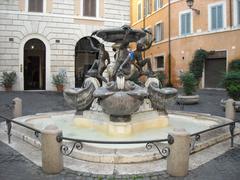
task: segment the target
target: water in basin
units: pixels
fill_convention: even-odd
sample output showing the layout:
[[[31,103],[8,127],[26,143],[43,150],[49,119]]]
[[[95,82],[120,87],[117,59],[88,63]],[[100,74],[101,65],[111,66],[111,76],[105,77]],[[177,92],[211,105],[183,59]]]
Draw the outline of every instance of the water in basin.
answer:
[[[64,115],[54,115],[47,117],[42,117],[31,119],[31,118],[26,121],[29,124],[41,130],[45,127],[50,124],[54,124],[58,126],[63,132],[63,136],[71,138],[81,139],[88,140],[111,141],[134,141],[139,140],[139,141],[159,139],[163,139],[167,137],[168,133],[172,131],[175,128],[184,128],[187,132],[192,133],[198,132],[209,128],[210,127],[218,124],[217,122],[209,119],[203,118],[197,118],[193,116],[188,116],[173,114],[168,114],[169,120],[167,127],[159,128],[148,129],[137,133],[133,133],[132,135],[125,137],[112,137],[105,133],[100,131],[96,131],[94,128],[78,127],[73,124],[74,114],[66,114]]]

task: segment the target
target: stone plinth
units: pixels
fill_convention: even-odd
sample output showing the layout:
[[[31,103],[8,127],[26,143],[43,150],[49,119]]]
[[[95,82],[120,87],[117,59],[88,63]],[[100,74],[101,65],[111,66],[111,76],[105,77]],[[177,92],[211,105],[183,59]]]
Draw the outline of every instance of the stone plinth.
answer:
[[[60,173],[63,169],[63,158],[62,154],[60,150],[61,146],[61,143],[57,142],[57,136],[63,132],[54,125],[50,125],[46,127],[42,132],[41,141],[42,139],[42,168],[45,173],[50,174],[55,174]]]
[[[167,171],[169,175],[174,176],[186,176],[188,172],[189,164],[190,144],[190,134],[188,133],[183,129],[175,129],[170,135],[174,138],[174,142],[171,146],[170,144],[170,154],[167,159]]]

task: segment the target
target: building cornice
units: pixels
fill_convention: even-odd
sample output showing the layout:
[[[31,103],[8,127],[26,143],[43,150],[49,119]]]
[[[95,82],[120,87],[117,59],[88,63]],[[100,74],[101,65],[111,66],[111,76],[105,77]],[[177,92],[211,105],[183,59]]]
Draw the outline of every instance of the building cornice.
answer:
[[[171,41],[175,41],[183,39],[191,38],[193,37],[204,36],[218,34],[223,33],[236,31],[240,30],[240,26],[234,26],[231,28],[229,27],[225,29],[216,31],[208,32],[210,31],[198,33],[194,33],[186,36],[179,36],[171,37]],[[169,41],[166,38],[165,40],[155,43],[153,43],[152,47],[153,45],[153,47],[160,44],[163,44]]]
[[[169,6],[169,3],[166,3],[166,4],[162,6],[162,7],[157,10],[152,12],[152,13],[146,16],[145,19],[146,19],[161,11]],[[132,24],[131,25],[131,26],[135,26],[136,25],[143,22],[143,18],[140,19]],[[170,4],[173,4],[181,1],[183,0],[173,0],[173,2],[172,0]]]
[[[9,14],[20,15],[37,16],[52,17],[56,17],[72,19],[87,20],[99,21],[103,22],[101,21],[108,22],[118,22],[124,24],[130,24],[130,21],[125,20],[121,20],[106,18],[102,18],[98,17],[98,18],[87,17],[67,15],[56,14],[48,13],[36,13],[26,12],[16,11],[0,10],[0,14]]]

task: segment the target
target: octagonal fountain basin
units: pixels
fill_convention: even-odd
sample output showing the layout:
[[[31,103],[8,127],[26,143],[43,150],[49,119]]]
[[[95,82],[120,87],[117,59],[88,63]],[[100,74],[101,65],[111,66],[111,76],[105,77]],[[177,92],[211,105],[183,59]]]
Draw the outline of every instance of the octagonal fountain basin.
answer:
[[[124,124],[123,126],[118,124],[116,129],[116,123],[111,122],[108,118],[107,115],[101,112],[95,112],[96,114],[89,112],[84,116],[77,116],[72,112],[68,112],[39,114],[32,116],[28,116],[17,118],[15,120],[33,127],[42,130],[49,124],[56,124],[63,132],[63,136],[69,138],[99,141],[146,141],[151,140],[166,139],[169,133],[175,128],[183,128],[191,134],[225,123],[232,121],[225,118],[213,116],[205,114],[174,112],[169,113],[167,116],[160,115],[155,111],[138,112],[132,117],[132,121]],[[146,144],[99,144],[83,143],[83,149],[79,150],[75,149],[71,155],[72,157],[88,161],[110,163],[121,163],[142,162],[155,160],[161,158],[161,155],[153,148],[149,150],[145,148]],[[33,133],[26,132],[26,129],[15,125],[12,131],[17,135],[33,144],[33,145],[40,144],[40,140],[37,144],[38,139],[34,138]],[[209,145],[208,139],[216,138],[215,142],[219,141],[220,135],[221,138],[226,137],[226,133],[229,133],[228,129],[228,128],[223,128],[212,134],[212,132],[201,137],[203,141],[200,145],[206,147],[202,144],[204,143]],[[120,129],[128,129],[130,126],[131,133],[118,134],[111,133],[118,130],[120,125]],[[159,144],[160,149],[168,146],[167,142]],[[64,141],[65,144],[72,146],[73,142]],[[106,129],[113,129],[111,132]],[[154,118],[159,115],[159,118]]]

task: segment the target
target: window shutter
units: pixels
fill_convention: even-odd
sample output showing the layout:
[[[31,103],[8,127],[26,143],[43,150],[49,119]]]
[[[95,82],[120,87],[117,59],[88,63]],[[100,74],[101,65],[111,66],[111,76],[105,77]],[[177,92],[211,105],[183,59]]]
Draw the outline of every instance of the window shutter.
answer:
[[[139,3],[138,6],[138,20],[140,20],[142,18],[141,15],[142,14],[141,3]]]
[[[223,28],[223,6],[221,5],[219,6],[217,6],[217,27],[218,29]]]
[[[96,0],[83,0],[83,16],[89,16],[96,17]]]
[[[181,17],[181,33],[183,36],[186,32],[185,31],[185,14],[182,14]]]
[[[164,25],[165,24],[161,23],[161,39],[159,40],[164,40]]]
[[[158,4],[157,6],[158,0],[154,0],[154,10],[155,12],[158,8]]]
[[[189,34],[191,33],[191,15],[192,14],[188,13],[186,15],[186,33]]]
[[[156,29],[157,26],[155,24],[154,29],[154,36],[156,43],[157,41],[157,30],[156,32],[157,28]]]
[[[217,28],[216,20],[217,16],[216,14],[217,12],[216,7],[212,7],[211,12],[211,29],[213,30]]]
[[[158,25],[159,24],[155,25],[155,34],[156,42],[160,41],[159,40],[159,34],[158,29]]]
[[[156,25],[155,26],[155,38],[156,42],[159,42],[161,39],[161,29],[160,25],[162,24],[158,24]]]
[[[237,3],[237,22],[239,26],[240,24],[240,0],[238,0]]]
[[[92,16],[96,17],[96,0],[91,0],[91,16]]]
[[[29,5],[28,10],[30,12],[43,12],[43,0],[28,0],[28,7]]]

